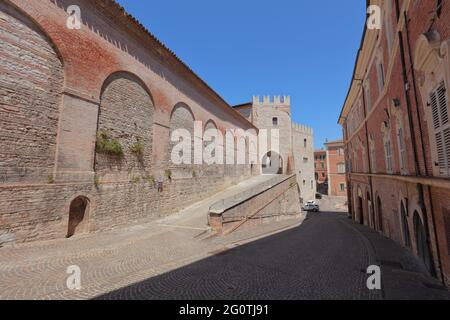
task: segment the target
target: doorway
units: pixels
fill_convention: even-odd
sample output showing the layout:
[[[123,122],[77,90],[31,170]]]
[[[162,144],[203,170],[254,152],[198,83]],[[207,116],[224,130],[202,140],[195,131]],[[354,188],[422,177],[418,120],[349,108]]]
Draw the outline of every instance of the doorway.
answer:
[[[70,205],[67,238],[69,238],[75,235],[87,232],[87,221],[89,210],[89,200],[84,197],[78,197],[72,201]]]

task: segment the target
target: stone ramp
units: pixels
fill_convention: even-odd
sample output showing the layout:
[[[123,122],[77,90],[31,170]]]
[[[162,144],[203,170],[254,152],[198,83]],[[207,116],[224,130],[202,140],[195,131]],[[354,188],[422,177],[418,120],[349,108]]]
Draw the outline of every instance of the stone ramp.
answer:
[[[282,175],[273,176],[257,185],[248,188],[241,193],[224,198],[218,201],[211,206],[209,210],[209,222],[211,227],[219,234],[229,234],[242,226],[250,223],[255,224],[259,224],[268,221],[302,216],[301,209],[299,189],[295,175],[286,176]]]
[[[158,221],[158,225],[166,227],[197,230],[201,233],[210,230],[208,223],[208,214],[211,206],[219,202],[226,201],[226,199],[232,199],[246,193],[250,190],[266,184],[273,180],[274,176],[266,175],[261,175],[243,181],[238,184],[228,188],[226,190],[217,193],[182,210],[177,213],[162,219]]]

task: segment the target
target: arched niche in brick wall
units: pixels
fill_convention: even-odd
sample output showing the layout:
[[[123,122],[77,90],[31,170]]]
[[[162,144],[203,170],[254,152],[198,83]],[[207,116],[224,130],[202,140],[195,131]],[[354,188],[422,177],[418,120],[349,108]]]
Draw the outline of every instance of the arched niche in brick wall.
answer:
[[[102,175],[119,174],[125,177],[131,174],[133,176],[146,175],[150,172],[153,141],[153,127],[154,105],[152,95],[141,79],[133,74],[126,72],[116,72],[108,77],[104,83],[101,94],[98,124],[95,170]],[[99,142],[100,140],[107,143],[114,143],[113,151],[101,148]],[[117,149],[122,149],[119,153]]]
[[[49,38],[33,20],[3,0],[0,4],[0,70],[0,142],[1,151],[0,160],[0,183],[33,182],[46,182],[53,179],[55,161],[60,103],[61,105],[64,79],[63,63],[54,45]]]
[[[170,123],[168,153],[168,159],[169,167],[172,172],[173,178],[191,178],[196,175],[196,171],[194,163],[194,148],[195,142],[194,127],[195,117],[190,107],[184,103],[178,103],[173,109],[171,114]],[[176,146],[180,143],[186,143],[188,142],[183,140],[190,138],[190,155],[186,154],[182,151],[177,155],[172,155]],[[186,162],[184,160],[182,164],[177,163],[177,159],[173,159],[174,156],[184,159],[191,159]]]
[[[229,170],[230,168],[234,169],[234,166],[225,166],[226,160],[225,135],[219,130],[217,124],[212,120],[208,120],[204,126],[204,132],[203,151],[204,159],[202,167],[202,175],[212,177],[220,177],[224,175],[228,175],[232,176],[235,174],[234,170]],[[205,157],[208,154],[211,158],[215,158],[214,164],[208,164]]]

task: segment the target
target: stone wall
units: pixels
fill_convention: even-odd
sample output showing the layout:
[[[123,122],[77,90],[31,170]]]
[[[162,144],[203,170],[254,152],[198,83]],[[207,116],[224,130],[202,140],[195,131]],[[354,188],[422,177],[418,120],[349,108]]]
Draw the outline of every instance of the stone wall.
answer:
[[[295,173],[297,177],[298,184],[300,188],[300,196],[304,202],[315,199],[315,196],[317,187],[315,179],[314,156],[314,143],[313,130],[310,128],[302,125],[292,124],[292,130],[293,152]]]
[[[283,217],[291,217],[301,214],[301,208],[299,200],[299,190],[295,175],[290,176],[277,176],[267,182],[251,188],[243,194],[223,200],[211,206],[210,210],[209,219],[211,227],[216,231],[220,233],[229,233],[244,224],[251,223],[261,223],[265,221]]]

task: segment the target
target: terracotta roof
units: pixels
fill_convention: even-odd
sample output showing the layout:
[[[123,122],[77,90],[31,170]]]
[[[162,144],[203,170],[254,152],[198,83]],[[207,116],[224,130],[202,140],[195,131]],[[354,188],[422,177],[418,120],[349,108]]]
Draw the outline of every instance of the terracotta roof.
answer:
[[[247,102],[249,103],[246,103],[234,106],[231,108],[238,109],[236,108],[241,108],[245,107],[252,106],[252,102]]]

